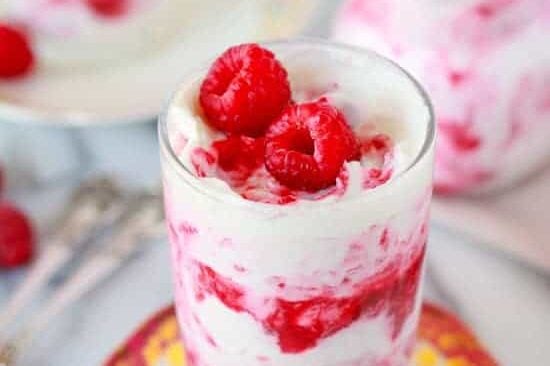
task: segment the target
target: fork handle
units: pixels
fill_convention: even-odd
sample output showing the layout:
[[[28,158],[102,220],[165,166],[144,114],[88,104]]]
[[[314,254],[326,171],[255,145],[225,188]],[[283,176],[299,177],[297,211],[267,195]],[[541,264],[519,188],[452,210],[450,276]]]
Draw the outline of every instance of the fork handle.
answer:
[[[6,335],[3,331],[7,330],[9,325],[13,322],[18,313],[25,307],[39,289],[63,263],[67,261],[70,257],[72,252],[70,248],[56,240],[51,240],[45,244],[45,250],[31,267],[28,273],[22,283],[10,298],[6,306],[0,313],[0,343]]]
[[[51,299],[47,303],[43,309],[33,316],[29,323],[29,328],[24,328],[27,333],[37,334],[42,331],[53,318],[67,307],[80,298],[97,284],[101,282],[120,266],[121,258],[99,254],[89,259],[68,281],[59,288]]]

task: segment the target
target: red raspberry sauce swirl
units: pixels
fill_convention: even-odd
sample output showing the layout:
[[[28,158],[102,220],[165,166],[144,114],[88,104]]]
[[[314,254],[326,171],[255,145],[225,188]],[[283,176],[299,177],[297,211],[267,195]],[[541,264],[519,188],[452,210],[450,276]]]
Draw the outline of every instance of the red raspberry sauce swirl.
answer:
[[[245,312],[261,323],[267,333],[276,336],[281,351],[285,353],[299,353],[315,347],[319,341],[330,336],[347,327],[362,317],[375,317],[384,312],[388,314],[392,327],[392,337],[396,338],[400,333],[404,323],[413,310],[419,283],[425,250],[423,248],[404,270],[400,271],[397,266],[391,266],[375,276],[371,276],[355,286],[355,291],[348,296],[339,297],[330,293],[297,301],[290,301],[279,297],[268,299],[266,303],[275,304],[268,316],[261,316],[247,306],[245,299],[248,290],[204,264],[196,261],[197,270],[196,297],[201,302],[207,295],[214,296],[227,307],[239,313]]]

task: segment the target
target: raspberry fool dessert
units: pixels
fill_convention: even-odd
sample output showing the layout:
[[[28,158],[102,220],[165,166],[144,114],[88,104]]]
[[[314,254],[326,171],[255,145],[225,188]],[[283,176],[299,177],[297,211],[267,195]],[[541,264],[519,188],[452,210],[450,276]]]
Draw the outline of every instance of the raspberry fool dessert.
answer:
[[[480,192],[501,188],[539,169],[550,157],[550,76],[550,48],[546,46],[550,37],[550,9],[548,0],[461,0],[447,1],[425,0],[348,0],[336,20],[335,39],[371,48],[397,60],[413,72],[425,86],[433,99],[438,119],[438,140],[436,157],[435,190],[442,193]]]
[[[159,125],[166,209],[172,252],[176,307],[190,365],[197,366],[365,366],[406,365],[414,342],[420,303],[420,287],[427,235],[428,209],[431,195],[434,140],[433,121],[429,102],[417,83],[398,66],[374,53],[323,42],[297,40],[266,45],[246,44],[227,49],[209,69],[187,76]]]

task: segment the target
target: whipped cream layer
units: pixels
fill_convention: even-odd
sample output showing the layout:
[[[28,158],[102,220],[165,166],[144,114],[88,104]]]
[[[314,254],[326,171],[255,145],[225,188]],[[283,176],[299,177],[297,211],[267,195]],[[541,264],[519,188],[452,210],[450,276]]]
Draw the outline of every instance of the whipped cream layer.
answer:
[[[169,108],[161,135],[164,196],[172,253],[176,306],[190,366],[365,366],[406,364],[412,348],[419,311],[421,280],[425,249],[433,163],[433,138],[420,157],[430,121],[429,109],[414,83],[394,65],[374,56],[321,43],[295,41],[270,47],[289,72],[294,95],[301,99],[325,95],[340,105],[356,128],[367,121],[392,138],[395,148],[394,173],[389,181],[372,189],[348,184],[346,194],[330,194],[324,198],[300,197],[294,204],[278,205],[244,199],[218,177],[200,177],[195,174],[189,152],[198,147],[207,147],[216,135],[203,123],[196,105],[196,93],[202,74],[193,75],[184,82]]]
[[[438,142],[436,158],[435,187],[440,193],[481,192],[506,186],[540,168],[550,157],[550,146],[547,142],[550,136],[550,48],[546,46],[550,37],[550,10],[545,0],[462,0],[458,1],[410,0],[350,0],[345,3],[335,24],[334,36],[341,41],[371,48],[397,60],[411,71],[424,84],[433,100],[438,120]]]
[[[349,58],[345,51],[337,50],[328,58],[321,48],[309,50],[305,53],[298,49],[275,52],[277,57],[288,71],[294,102],[314,101],[323,97],[341,110],[363,146],[375,145],[379,148],[363,149],[363,156],[360,162],[346,162],[342,173],[334,187],[312,194],[301,192],[292,192],[291,202],[307,203],[318,200],[327,201],[352,197],[390,181],[411,166],[420,153],[428,134],[429,108],[418,93],[417,86],[397,68],[388,66],[387,62],[373,56],[365,60]],[[224,134],[211,128],[205,121],[198,104],[198,89],[205,74],[197,73],[191,77],[175,96],[166,116],[168,133],[173,150],[187,170],[201,179],[200,186],[223,195],[240,195],[255,201],[275,203],[284,189],[263,167],[253,173],[246,183],[236,186],[216,165],[216,152],[212,148],[212,143],[225,138]]]

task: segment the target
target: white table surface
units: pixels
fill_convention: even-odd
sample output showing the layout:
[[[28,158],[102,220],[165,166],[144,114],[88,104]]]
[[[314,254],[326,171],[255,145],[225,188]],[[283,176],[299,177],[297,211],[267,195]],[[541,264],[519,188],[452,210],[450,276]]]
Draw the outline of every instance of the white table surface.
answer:
[[[454,311],[470,325],[504,366],[550,366],[550,275],[544,275],[503,256],[432,225],[429,247],[425,297]],[[100,172],[114,172],[128,187],[154,183],[160,178],[155,128],[153,124],[77,129],[19,126],[0,121],[0,161],[7,165],[10,178],[8,196],[30,212],[41,232],[47,232],[48,224],[66,201],[70,191],[81,177]],[[145,252],[122,268],[108,281],[97,288],[59,317],[46,333],[39,335],[20,363],[24,366],[76,366],[98,365],[136,326],[153,312],[171,301],[172,294],[167,242],[164,238],[152,242]],[[0,306],[24,275],[24,270],[12,272],[0,272]],[[324,35],[326,19],[337,2],[328,0],[326,13],[319,17],[308,33]],[[36,305],[56,287],[52,282],[38,297]]]

